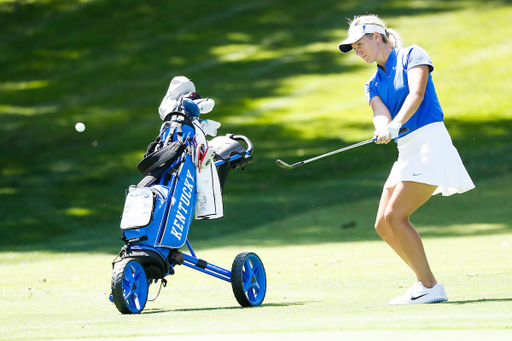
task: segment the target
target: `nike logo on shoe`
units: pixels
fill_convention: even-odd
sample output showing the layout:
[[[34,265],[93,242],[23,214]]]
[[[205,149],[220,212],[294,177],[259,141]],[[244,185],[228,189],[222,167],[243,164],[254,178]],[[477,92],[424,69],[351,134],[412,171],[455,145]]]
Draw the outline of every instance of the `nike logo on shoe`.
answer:
[[[423,174],[419,173],[414,173],[411,175],[415,176],[419,176]]]
[[[411,296],[411,300],[413,300],[413,301],[425,296],[429,294],[427,293],[424,294],[419,296],[413,297],[415,296]]]
[[[420,282],[416,283],[403,295],[395,298],[390,301],[389,304],[394,305],[417,304],[436,303],[443,302],[448,300],[443,284],[436,284],[431,288],[427,288]]]

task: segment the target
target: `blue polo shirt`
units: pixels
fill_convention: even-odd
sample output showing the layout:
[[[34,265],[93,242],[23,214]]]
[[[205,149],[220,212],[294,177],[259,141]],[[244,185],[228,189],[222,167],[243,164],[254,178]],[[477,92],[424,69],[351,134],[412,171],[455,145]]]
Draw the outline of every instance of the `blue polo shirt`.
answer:
[[[401,108],[409,92],[407,73],[408,70],[416,66],[425,65],[429,65],[429,75],[424,98],[418,109],[407,122],[403,123],[403,127],[409,128],[408,133],[401,135],[402,137],[428,124],[443,121],[443,112],[438,98],[436,93],[431,74],[434,68],[429,56],[422,48],[416,45],[400,49],[393,49],[388,57],[385,65],[386,73],[381,67],[377,66],[377,70],[369,80],[365,84],[365,92],[368,102],[375,96],[379,96],[390,111],[392,119],[395,117]]]

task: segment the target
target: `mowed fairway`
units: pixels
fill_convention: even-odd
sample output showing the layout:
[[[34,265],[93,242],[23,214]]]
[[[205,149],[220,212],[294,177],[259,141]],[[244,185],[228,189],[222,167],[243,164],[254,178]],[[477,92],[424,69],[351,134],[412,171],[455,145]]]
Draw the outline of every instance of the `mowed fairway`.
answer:
[[[286,246],[280,247],[246,246],[241,249],[255,250],[264,260],[269,281],[267,296],[262,306],[255,308],[240,308],[233,297],[230,284],[181,267],[155,302],[149,302],[142,314],[131,316],[121,315],[108,300],[111,255],[27,253],[21,260],[19,255],[4,255],[3,270],[12,275],[2,278],[2,340],[23,340],[95,337],[121,337],[153,335],[271,333],[345,331],[420,331],[445,330],[458,331],[465,336],[468,329],[508,330],[512,321],[509,264],[512,253],[511,249],[502,245],[512,240],[512,233],[500,236],[429,239],[425,240],[434,267],[447,288],[450,301],[443,304],[419,306],[393,307],[386,304],[389,299],[402,293],[414,279],[381,242],[330,243],[325,245]],[[229,265],[238,248],[202,249],[201,256],[216,263]]]
[[[199,0],[195,2],[103,0],[0,0],[0,295],[0,340],[143,340],[235,340],[251,338],[266,340],[512,340],[512,175],[512,65],[509,61],[512,50],[512,6],[509,1],[415,1],[263,0],[257,1]],[[199,257],[229,270],[237,253],[254,250],[263,260],[268,278],[267,296],[260,307],[240,308],[229,283],[180,266],[155,301],[148,303],[140,315],[121,315],[109,300],[112,261],[121,247],[119,223],[126,188],[141,181],[136,166],[161,125],[157,109],[171,79],[181,74],[195,81],[199,94],[216,100],[216,109],[206,117],[222,123],[219,134],[246,134],[255,145],[254,162],[245,169],[231,172],[224,192],[225,218],[215,221],[193,222],[189,236]],[[375,70],[353,54],[340,55],[336,44],[347,35],[346,17],[368,12],[379,14],[402,35],[406,45],[417,44],[428,50],[435,67],[433,76],[453,141],[477,187],[470,192],[450,197],[435,196],[411,218],[422,237],[434,274],[446,286],[449,302],[434,305],[390,306],[387,301],[401,294],[415,281],[413,274],[372,229],[380,192],[396,154],[396,145],[368,145],[290,170],[276,167],[277,157],[291,164],[372,137],[371,113],[364,97],[363,84]],[[80,133],[74,129],[76,122],[85,122],[86,129]],[[149,298],[157,297],[159,286],[153,286]]]
[[[149,302],[141,315],[120,315],[108,298],[113,254],[91,253],[15,252],[4,253],[1,262],[3,272],[10,275],[0,278],[1,294],[2,340],[15,340],[128,337],[154,335],[232,334],[219,336],[225,339],[234,339],[245,333],[260,333],[269,339],[320,337],[342,337],[348,335],[355,339],[414,335],[418,337],[448,339],[455,337],[468,340],[487,339],[479,337],[494,335],[493,339],[504,340],[511,336],[512,305],[510,262],[512,258],[512,235],[509,225],[500,224],[470,223],[441,226],[418,226],[425,235],[425,244],[432,266],[447,289],[450,301],[442,304],[392,307],[387,304],[388,300],[403,293],[414,280],[410,272],[382,241],[372,239],[370,220],[365,214],[371,214],[374,201],[361,201],[351,204],[334,206],[323,210],[322,215],[306,213],[265,225],[253,230],[198,244],[198,255],[215,264],[229,268],[236,254],[243,251],[254,251],[263,259],[268,279],[267,295],[262,307],[242,308],[235,301],[230,284],[181,266],[155,302]],[[478,199],[476,195],[467,195],[465,201],[440,198],[427,207],[425,215],[434,213],[449,200],[475,205]],[[336,222],[352,219],[358,222],[354,228],[343,228]],[[476,221],[483,212],[477,206],[467,214]],[[497,205],[504,197],[494,196],[487,205]],[[285,231],[293,233],[293,226],[297,226],[300,237],[288,236]],[[501,183],[511,189],[511,181],[509,177]],[[154,297],[158,291],[152,288],[150,297]]]

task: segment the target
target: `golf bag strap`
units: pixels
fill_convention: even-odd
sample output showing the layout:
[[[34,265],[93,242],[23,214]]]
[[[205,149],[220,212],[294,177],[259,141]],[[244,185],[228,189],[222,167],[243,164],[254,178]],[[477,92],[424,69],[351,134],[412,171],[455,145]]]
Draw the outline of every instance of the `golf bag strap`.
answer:
[[[143,159],[147,158],[149,155],[155,152],[157,148],[162,142],[162,137],[161,135],[164,130],[170,125],[170,122],[164,122],[162,125],[159,135],[156,137],[154,141],[149,144],[143,157]],[[174,133],[175,128],[174,127],[171,133],[170,131],[170,135],[173,135]]]
[[[162,148],[144,157],[142,161],[137,165],[137,169],[144,175],[148,175],[152,171],[170,161],[173,162],[185,151],[186,147],[182,141],[176,140]]]
[[[193,128],[193,125],[189,118],[185,115],[179,112],[174,112],[173,115],[168,115],[164,122],[162,124],[159,135],[155,139],[154,141],[149,144],[143,157],[143,159],[147,158],[150,154],[154,153],[157,147],[163,142],[162,137],[162,133],[169,127],[171,129],[165,142],[166,144],[168,140],[174,138],[175,131],[177,133],[176,136],[178,140],[183,141],[183,136],[182,125],[185,124],[189,125]]]
[[[142,187],[148,187],[152,185],[155,181],[165,173],[171,173],[171,174],[178,170],[184,160],[183,159],[171,168],[166,167],[165,165],[163,166],[158,168],[151,172],[142,179],[137,186],[137,187],[141,188]]]
[[[189,125],[187,126],[193,127],[193,125],[192,121],[189,116],[185,113],[177,111],[175,112],[169,113],[164,121],[164,124],[170,122],[174,122]]]

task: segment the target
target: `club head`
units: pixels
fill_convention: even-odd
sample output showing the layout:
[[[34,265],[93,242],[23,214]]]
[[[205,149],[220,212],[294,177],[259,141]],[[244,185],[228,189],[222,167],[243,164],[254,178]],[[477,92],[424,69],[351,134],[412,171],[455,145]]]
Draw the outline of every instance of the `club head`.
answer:
[[[277,159],[276,162],[277,165],[282,168],[289,169],[293,168],[293,167],[283,161],[279,159]]]

